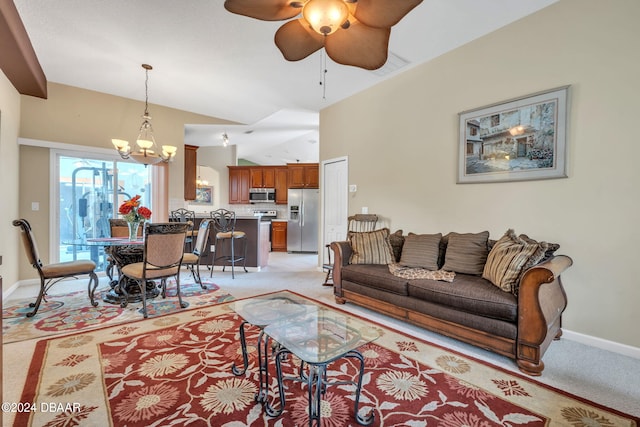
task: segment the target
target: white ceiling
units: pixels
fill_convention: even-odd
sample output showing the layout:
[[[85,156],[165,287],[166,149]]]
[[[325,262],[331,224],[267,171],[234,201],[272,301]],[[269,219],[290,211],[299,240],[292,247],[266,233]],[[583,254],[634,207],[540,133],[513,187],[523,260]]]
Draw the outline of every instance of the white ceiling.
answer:
[[[262,164],[279,164],[298,161],[318,161],[318,111],[414,66],[427,61],[551,4],[558,0],[425,0],[392,29],[389,50],[409,64],[384,74],[332,63],[321,51],[299,62],[287,62],[273,43],[273,36],[282,22],[266,22],[232,14],[224,9],[222,0],[156,0],[152,2],[137,0],[14,0],[48,81],[79,87],[138,100],[144,100],[144,71],[140,64],[147,63],[154,67],[149,76],[150,115],[157,104],[240,123],[221,126],[188,125],[185,130],[185,143],[202,146],[222,146],[221,134],[226,131],[232,144],[237,144],[238,156]]]

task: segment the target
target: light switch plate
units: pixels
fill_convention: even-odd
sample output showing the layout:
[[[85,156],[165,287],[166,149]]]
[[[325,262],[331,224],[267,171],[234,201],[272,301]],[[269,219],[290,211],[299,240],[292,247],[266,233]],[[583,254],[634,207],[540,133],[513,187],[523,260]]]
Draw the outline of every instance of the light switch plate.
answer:
[[[31,206],[32,211],[39,211],[39,202],[33,202],[32,201]]]

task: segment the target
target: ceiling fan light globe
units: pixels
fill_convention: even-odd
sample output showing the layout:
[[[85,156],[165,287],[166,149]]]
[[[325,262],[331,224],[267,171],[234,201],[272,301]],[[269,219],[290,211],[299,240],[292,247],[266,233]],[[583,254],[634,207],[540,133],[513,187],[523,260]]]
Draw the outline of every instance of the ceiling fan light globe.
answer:
[[[340,28],[347,21],[349,13],[348,7],[343,0],[309,0],[304,6],[302,12],[304,18],[315,31],[323,35],[330,35]]]

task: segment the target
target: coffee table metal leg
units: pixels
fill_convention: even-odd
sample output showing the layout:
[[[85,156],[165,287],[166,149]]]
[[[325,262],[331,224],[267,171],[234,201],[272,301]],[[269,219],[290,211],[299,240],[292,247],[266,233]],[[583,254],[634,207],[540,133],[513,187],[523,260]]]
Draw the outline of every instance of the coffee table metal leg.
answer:
[[[362,386],[363,379],[364,375],[365,364],[363,356],[356,350],[352,350],[344,355],[344,357],[351,358],[357,358],[360,362],[360,367],[357,384],[356,385],[355,398],[354,411],[357,422],[362,425],[370,425],[374,420],[375,415],[373,411],[370,412],[364,416],[359,415],[359,403]]]
[[[239,369],[234,362],[232,369],[233,374],[238,376],[244,374],[248,368],[248,357],[246,343],[245,332],[244,325],[249,322],[243,321],[239,327],[239,332],[242,352],[243,360],[243,368]]]
[[[269,381],[268,377],[269,341],[269,336],[265,334],[262,329],[258,337],[258,345],[259,379],[259,390],[255,397],[256,402],[267,403]]]
[[[304,360],[300,366],[299,377],[283,377],[281,362],[286,354],[292,354],[289,350],[283,348],[276,354],[276,373],[279,392],[280,408],[276,410],[268,402],[265,406],[268,415],[274,417],[281,415],[285,407],[286,401],[283,383],[284,379],[307,382],[308,402],[309,426],[317,425],[321,426],[321,415],[322,395],[325,393],[327,386],[350,384],[356,386],[355,394],[354,415],[357,422],[361,425],[369,425],[373,423],[375,416],[373,410],[362,417],[359,413],[359,405],[360,397],[364,375],[365,364],[363,356],[357,351],[353,350],[346,353],[341,357],[348,358],[356,358],[360,363],[360,367],[357,381],[329,381],[327,377],[327,366],[334,360],[319,364],[305,363],[309,366],[308,374],[303,373]]]
[[[275,409],[268,401],[265,406],[265,410],[268,415],[272,417],[276,417],[282,414],[285,406],[285,394],[283,382],[282,368],[281,364],[284,359],[286,355],[291,353],[286,349],[282,348],[275,354],[276,374],[277,381],[278,387],[278,391],[280,403],[280,409]]]

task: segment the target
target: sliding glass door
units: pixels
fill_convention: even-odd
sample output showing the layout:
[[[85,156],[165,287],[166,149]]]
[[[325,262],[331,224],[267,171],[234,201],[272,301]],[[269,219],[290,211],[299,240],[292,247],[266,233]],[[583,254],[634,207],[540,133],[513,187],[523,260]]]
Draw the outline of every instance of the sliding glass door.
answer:
[[[56,214],[57,232],[55,237],[57,244],[59,261],[68,261],[78,259],[90,259],[97,263],[97,271],[103,271],[106,265],[105,256],[101,248],[83,246],[80,244],[90,238],[110,237],[109,218],[116,218],[119,205],[125,200],[137,195],[141,195],[141,201],[144,206],[151,206],[151,168],[146,168],[143,164],[125,162],[111,159],[104,159],[69,153],[57,153],[56,158],[57,181],[58,185],[56,198],[57,202]]]

